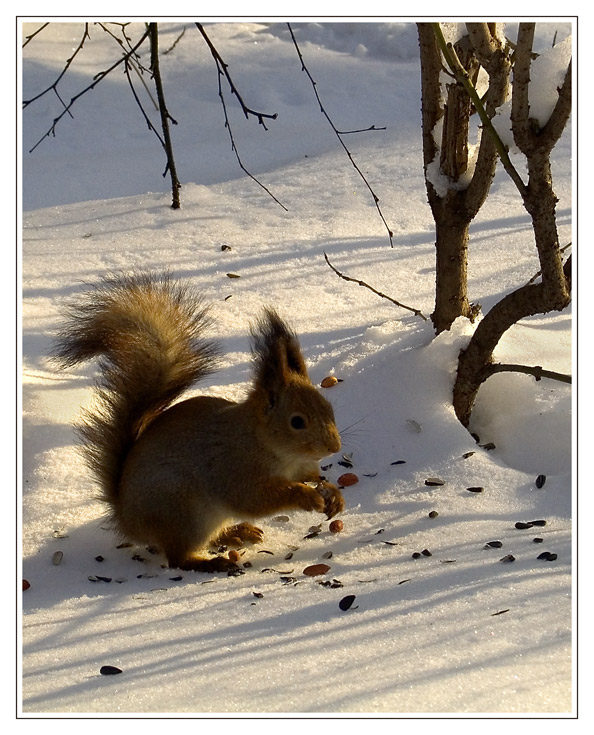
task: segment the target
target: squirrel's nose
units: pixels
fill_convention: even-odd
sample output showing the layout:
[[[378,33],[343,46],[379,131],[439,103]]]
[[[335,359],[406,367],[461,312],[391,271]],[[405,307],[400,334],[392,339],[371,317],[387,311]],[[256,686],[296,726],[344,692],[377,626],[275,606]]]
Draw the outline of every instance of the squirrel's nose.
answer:
[[[341,440],[338,431],[337,431],[331,435],[328,442],[328,446],[329,454],[335,453],[339,451],[341,447]]]

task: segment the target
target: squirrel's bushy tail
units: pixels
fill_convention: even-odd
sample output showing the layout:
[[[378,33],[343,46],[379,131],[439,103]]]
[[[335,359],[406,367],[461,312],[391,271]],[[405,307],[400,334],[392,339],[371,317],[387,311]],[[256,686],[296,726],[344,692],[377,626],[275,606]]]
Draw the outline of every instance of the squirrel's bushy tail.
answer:
[[[217,345],[201,336],[208,325],[207,311],[199,296],[191,293],[185,286],[172,282],[168,275],[133,274],[128,276],[107,277],[97,286],[84,293],[80,299],[68,312],[66,324],[59,334],[53,356],[62,366],[66,367],[98,357],[100,373],[96,386],[97,405],[86,413],[78,427],[86,460],[101,486],[103,500],[115,502],[123,463],[132,445],[149,422],[195,382],[213,371],[216,365]]]

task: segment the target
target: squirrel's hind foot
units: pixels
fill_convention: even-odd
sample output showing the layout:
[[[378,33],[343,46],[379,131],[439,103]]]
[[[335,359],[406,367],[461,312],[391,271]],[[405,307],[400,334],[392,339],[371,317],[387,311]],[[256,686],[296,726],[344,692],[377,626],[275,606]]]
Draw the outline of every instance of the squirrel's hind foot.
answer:
[[[173,568],[178,568],[185,571],[212,572],[228,572],[235,571],[239,568],[237,564],[226,557],[220,556],[215,556],[208,559],[204,558],[190,557],[184,559],[180,561],[176,560],[168,559],[169,566]]]
[[[263,542],[264,534],[262,530],[247,522],[243,522],[229,527],[222,530],[213,542],[213,546],[228,546],[239,547],[243,546],[245,542],[252,543],[259,543]]]

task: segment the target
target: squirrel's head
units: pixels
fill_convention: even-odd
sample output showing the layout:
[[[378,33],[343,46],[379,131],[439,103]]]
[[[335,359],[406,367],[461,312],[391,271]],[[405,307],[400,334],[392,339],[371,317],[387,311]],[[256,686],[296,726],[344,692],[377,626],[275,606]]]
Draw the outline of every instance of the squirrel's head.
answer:
[[[255,366],[254,387],[250,398],[257,403],[262,432],[275,452],[313,460],[318,460],[338,451],[341,445],[339,433],[336,427],[332,406],[311,383],[296,335],[273,309],[266,309],[262,317],[252,330],[252,348]]]

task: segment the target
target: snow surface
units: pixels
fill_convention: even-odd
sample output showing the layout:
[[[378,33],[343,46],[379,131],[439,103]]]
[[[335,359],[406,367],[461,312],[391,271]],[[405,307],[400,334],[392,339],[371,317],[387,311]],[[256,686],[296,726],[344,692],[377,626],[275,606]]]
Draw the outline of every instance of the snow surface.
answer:
[[[474,329],[463,320],[435,339],[430,323],[333,274],[323,260],[324,251],[337,268],[430,315],[434,293],[433,225],[422,176],[418,53],[413,23],[295,24],[296,36],[326,108],[340,130],[385,125],[386,131],[347,136],[349,148],[374,188],[395,236],[393,249],[370,197],[323,118],[283,23],[224,23],[208,29],[245,100],[256,110],[279,113],[266,132],[254,120],[246,122],[227,94],[233,130],[243,161],[289,210],[284,211],[238,169],[223,122],[213,60],[191,23],[164,23],[161,47],[167,47],[187,24],[185,35],[162,61],[179,173],[183,208],[172,211],[162,152],[140,116],[122,74],[111,76],[78,101],[50,138],[28,153],[61,110],[55,95],[42,98],[23,113],[23,418],[22,531],[23,575],[32,585],[22,596],[22,716],[236,713],[317,716],[379,714],[569,714],[574,713],[572,580],[572,400],[569,386],[518,374],[496,375],[481,389],[471,425],[486,450],[456,421],[450,399],[457,354]],[[327,392],[360,483],[345,489],[344,532],[332,535],[321,516],[295,512],[287,521],[263,519],[266,540],[243,556],[253,564],[242,577],[174,572],[143,548],[118,549],[112,532],[104,530],[94,488],[76,449],[71,423],[91,400],[93,367],[59,373],[47,358],[65,304],[82,286],[110,270],[137,268],[171,271],[200,289],[214,305],[214,334],[224,346],[223,368],[195,390],[240,400],[249,382],[248,325],[263,304],[274,304],[298,330],[314,383],[333,373],[343,381]],[[512,184],[499,171],[489,198],[472,227],[469,291],[486,308],[539,271],[530,224]],[[501,359],[570,372],[572,361],[571,308],[561,313],[526,320],[508,332],[497,353]],[[54,80],[80,39],[81,23],[54,23],[24,49],[23,96],[27,98]],[[94,26],[91,39],[63,81],[62,98],[69,99],[117,54],[116,44]],[[552,155],[561,243],[572,240],[571,134],[568,130]],[[538,30],[541,45],[568,37],[570,23],[541,23]],[[323,579],[306,577],[302,570],[331,550],[330,571]],[[517,531],[515,522],[546,519],[546,526]],[[335,455],[326,474],[334,480],[344,471]],[[353,606],[343,613],[337,604],[347,594],[357,595]],[[103,664],[122,668],[118,676],[100,676]],[[553,563],[536,559],[545,550],[559,555]],[[322,522],[322,533],[306,540],[310,526]],[[429,477],[443,478],[444,486],[425,486]],[[60,565],[51,563],[56,550],[64,553]],[[433,555],[411,558],[427,548]],[[496,539],[502,548],[483,548]]]

